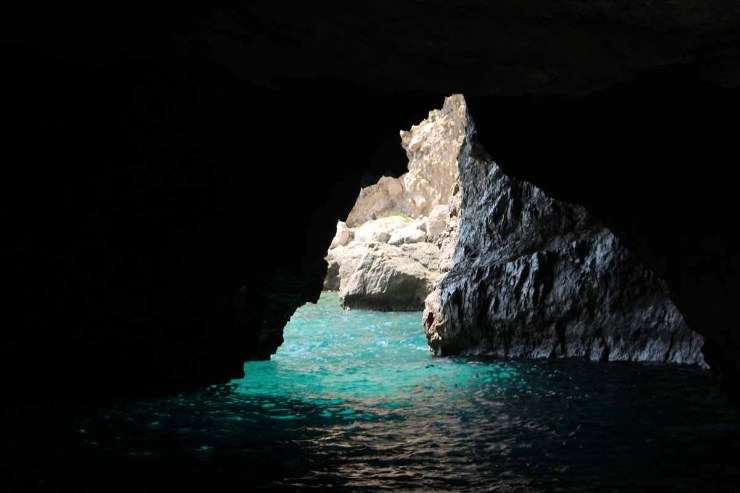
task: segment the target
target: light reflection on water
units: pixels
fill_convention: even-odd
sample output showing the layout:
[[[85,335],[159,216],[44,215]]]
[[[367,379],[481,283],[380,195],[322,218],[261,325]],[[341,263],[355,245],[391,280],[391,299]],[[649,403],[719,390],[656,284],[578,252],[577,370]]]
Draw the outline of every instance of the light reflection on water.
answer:
[[[246,363],[245,378],[199,392],[119,404],[79,423],[88,446],[111,457],[126,456],[175,468],[183,482],[239,479],[271,489],[336,486],[348,489],[514,491],[591,491],[662,488],[685,491],[709,491],[735,488],[740,473],[730,454],[740,449],[740,426],[731,405],[715,391],[710,374],[698,369],[624,364],[601,365],[575,361],[509,362],[459,358],[436,358],[429,355],[418,313],[343,312],[335,295],[325,293],[317,306],[309,305],[299,311],[285,330],[285,343],[271,361]]]

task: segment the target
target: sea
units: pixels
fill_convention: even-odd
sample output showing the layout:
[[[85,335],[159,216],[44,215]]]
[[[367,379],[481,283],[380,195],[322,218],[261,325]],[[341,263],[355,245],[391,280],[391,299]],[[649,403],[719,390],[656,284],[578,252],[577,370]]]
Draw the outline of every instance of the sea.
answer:
[[[11,466],[2,469],[7,491],[440,491],[535,492],[698,491],[740,491],[740,417],[710,371],[693,367],[635,363],[596,363],[579,360],[500,360],[477,357],[436,357],[429,353],[419,312],[343,311],[336,293],[325,292],[317,304],[307,304],[296,312],[284,331],[285,342],[269,361],[245,362],[244,378],[192,391],[83,405],[55,425],[58,432],[45,443],[43,435],[27,433],[34,444],[19,448]],[[44,453],[28,452],[46,444]]]

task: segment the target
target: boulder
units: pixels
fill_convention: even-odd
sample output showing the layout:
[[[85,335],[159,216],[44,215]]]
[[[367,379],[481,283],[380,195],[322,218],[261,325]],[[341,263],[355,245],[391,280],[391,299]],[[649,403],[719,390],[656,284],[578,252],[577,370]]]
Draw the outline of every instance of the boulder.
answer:
[[[395,231],[409,225],[411,221],[408,217],[397,215],[393,215],[365,222],[354,230],[354,240],[358,243],[387,243],[393,235]]]
[[[409,130],[400,132],[402,145],[409,159],[408,172],[400,177],[413,217],[427,216],[436,205],[448,203],[457,180],[457,155],[465,134],[466,115],[461,95],[454,95],[446,98],[442,109],[430,111],[426,119]]]
[[[418,243],[402,247],[386,244],[373,244],[358,262],[354,271],[342,286],[340,293],[340,301],[343,307],[354,309],[365,309],[387,311],[420,311],[424,305],[424,300],[432,289],[439,276],[438,265],[439,251],[435,246],[427,243]]]
[[[359,261],[368,249],[368,244],[359,243],[354,241],[345,246],[341,246],[331,250],[327,253],[326,260],[328,264],[327,274],[324,280],[323,290],[336,291],[341,290],[343,281],[345,283],[353,273]]]
[[[398,178],[382,177],[377,184],[362,189],[345,223],[339,223],[334,241],[328,255],[329,269],[323,289],[340,289],[342,305],[348,308],[359,308],[383,310],[422,310],[423,302],[441,272],[449,270],[451,264],[449,255],[445,257],[444,270],[440,269],[440,247],[446,252],[454,248],[447,225],[451,217],[449,204],[457,185],[457,155],[464,138],[466,113],[461,95],[446,98],[442,109],[430,111],[427,118],[407,131],[401,131],[401,144],[409,157],[408,172]]]
[[[413,225],[409,225],[408,227],[401,228],[395,231],[388,241],[389,244],[394,245],[400,245],[410,243],[414,243],[425,242],[427,238],[425,232]]]
[[[339,246],[344,246],[354,239],[354,231],[347,227],[346,223],[338,220],[337,226],[337,230],[335,235],[331,243],[329,248],[333,249]]]
[[[447,227],[450,219],[450,206],[447,204],[439,204],[432,209],[426,221],[426,230],[428,241],[435,242],[440,238]]]
[[[340,300],[345,308],[358,308],[382,310],[422,310],[424,298],[428,295],[440,273],[440,250],[436,245],[426,242],[426,220],[412,220],[406,216],[394,215],[365,222],[356,228],[342,229],[351,233],[351,241],[345,244],[338,240],[336,246],[327,252],[328,271],[323,286],[324,290],[340,290]],[[340,221],[338,228],[346,228]],[[335,238],[342,238],[339,230]]]

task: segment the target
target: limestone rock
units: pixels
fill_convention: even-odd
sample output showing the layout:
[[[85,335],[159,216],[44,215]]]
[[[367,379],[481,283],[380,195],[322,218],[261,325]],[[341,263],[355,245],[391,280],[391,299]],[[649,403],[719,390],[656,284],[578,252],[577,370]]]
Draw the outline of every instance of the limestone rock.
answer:
[[[438,267],[439,250],[429,243],[416,243],[402,247],[386,244],[373,244],[359,261],[354,271],[340,292],[340,301],[345,308],[391,311],[414,311],[423,309],[424,300],[433,287],[439,276]]]
[[[409,226],[413,228],[417,229],[425,233],[427,232],[427,217],[424,217],[412,222]]]
[[[426,233],[412,224],[408,226],[395,231],[388,241],[389,244],[394,245],[398,245],[410,243],[426,242]]]
[[[408,171],[399,178],[383,177],[375,184],[362,189],[353,208],[347,218],[346,223],[351,227],[359,226],[368,221],[380,218],[390,213],[399,213],[413,218],[426,217],[436,205],[447,203],[457,181],[457,154],[464,137],[466,112],[463,98],[459,94],[446,98],[442,109],[430,111],[427,118],[407,131],[400,131],[401,143],[409,158]]]
[[[384,176],[380,178],[377,184],[362,188],[355,204],[348,216],[346,223],[352,227],[360,225],[368,221],[380,218],[393,211],[406,215],[410,215],[412,211],[408,208],[404,199],[404,186],[402,181],[397,178]]]
[[[329,248],[333,249],[339,246],[344,246],[348,244],[354,237],[354,232],[347,227],[346,223],[338,220],[337,226],[337,230]]]
[[[339,290],[344,308],[359,308],[385,310],[421,310],[424,298],[431,290],[441,272],[439,268],[440,250],[436,245],[422,241],[426,234],[419,229],[421,223],[405,217],[392,216],[370,221],[357,228],[347,228],[352,235],[352,241],[329,250],[326,259],[329,267],[323,286],[323,290]],[[390,246],[388,239],[400,236],[406,239]]]
[[[337,233],[327,256],[329,268],[323,289],[339,290],[341,302],[345,308],[359,308],[383,310],[421,310],[426,297],[441,273],[448,271],[451,266],[450,255],[445,255],[445,264],[440,266],[441,252],[454,250],[453,235],[457,229],[447,227],[458,199],[453,195],[457,188],[457,157],[464,138],[467,114],[463,97],[456,95],[445,99],[443,109],[430,111],[427,118],[407,131],[401,131],[401,143],[409,159],[408,172],[399,178],[382,177],[377,184],[363,188],[345,223],[338,223]]]
[[[411,220],[403,216],[389,216],[369,221],[354,229],[353,234],[357,243],[364,244],[374,242],[383,243],[387,243],[395,231],[410,224]]]
[[[408,172],[398,178],[382,177],[377,184],[362,189],[345,223],[339,223],[334,241],[328,255],[329,269],[323,289],[340,289],[341,301],[346,308],[363,308],[385,310],[410,310],[423,308],[423,301],[441,272],[447,272],[451,266],[451,254],[444,255],[445,263],[440,267],[441,252],[454,250],[453,234],[457,230],[448,227],[454,207],[458,170],[457,157],[465,136],[467,112],[463,96],[456,95],[446,98],[442,109],[430,111],[427,118],[407,131],[401,131],[401,144],[409,157]]]
[[[324,282],[323,289],[333,291],[341,290],[343,282],[346,282],[355,270],[358,263],[368,248],[367,244],[352,242],[346,246],[338,247],[329,251],[326,258],[329,267]]]
[[[446,243],[440,265],[451,267],[426,300],[423,321],[430,346],[436,354],[489,354],[501,357],[543,358],[548,357],[580,357],[592,360],[651,361],[705,365],[702,353],[703,337],[691,331],[670,299],[665,284],[630,253],[612,233],[582,207],[554,200],[529,183],[506,176],[474,140],[475,131],[472,120],[468,118],[466,136],[459,155],[459,221],[450,220],[445,236]]]
[[[405,192],[412,204],[411,208],[414,216],[428,215],[435,205],[447,203],[457,181],[457,160],[458,152],[464,138],[466,115],[466,107],[462,95],[454,95],[446,98],[442,109],[430,111],[426,120],[406,131],[400,131],[402,143],[409,159],[409,172],[401,177]]]
[[[442,236],[450,220],[450,206],[447,204],[439,204],[432,209],[425,224],[428,241],[435,242]]]

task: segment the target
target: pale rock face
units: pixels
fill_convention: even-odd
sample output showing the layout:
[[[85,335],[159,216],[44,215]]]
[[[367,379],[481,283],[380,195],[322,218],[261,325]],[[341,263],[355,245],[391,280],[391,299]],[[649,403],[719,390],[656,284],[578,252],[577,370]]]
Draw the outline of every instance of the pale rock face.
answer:
[[[337,224],[337,231],[333,239],[329,248],[333,249],[339,246],[345,246],[354,239],[354,232],[347,227],[346,223],[339,221]]]
[[[387,242],[392,245],[400,245],[410,243],[426,242],[426,233],[414,225],[411,225],[406,227],[396,230]]]
[[[356,240],[345,246],[341,246],[329,251],[326,258],[328,265],[328,271],[324,281],[323,290],[340,291],[342,286],[355,270],[357,264],[368,248],[368,243],[361,243]]]
[[[389,177],[382,177],[378,182],[383,184],[385,188],[390,199],[397,200],[403,195],[404,189],[401,182],[395,178]]]
[[[488,354],[503,358],[579,357],[597,361],[647,361],[705,365],[702,353],[703,338],[690,329],[669,297],[665,284],[626,249],[612,233],[582,207],[552,199],[532,184],[506,176],[475,141],[473,121],[468,117],[465,138],[458,157],[460,194],[451,197],[451,218],[438,241],[441,249],[440,269],[446,271],[426,300],[423,321],[430,346],[436,354]],[[428,233],[435,230],[431,216],[427,222]]]
[[[400,216],[390,216],[366,222],[353,230],[355,238],[359,243],[370,243],[372,242],[387,243],[395,231],[408,225],[412,222],[409,218]]]
[[[410,196],[414,207],[414,216],[424,216],[429,214],[433,207],[440,204],[446,204],[453,193],[453,188],[457,182],[457,155],[464,138],[467,109],[462,95],[454,95],[446,98],[442,109],[430,111],[427,119],[407,131],[400,131],[402,143],[409,159],[408,173],[401,177],[406,194]]]
[[[351,227],[357,227],[369,221],[380,218],[392,211],[410,216],[412,212],[405,200],[404,193],[403,182],[397,178],[389,177],[381,177],[377,184],[362,188],[354,206],[347,218],[346,223]]]
[[[382,177],[377,184],[363,188],[345,224],[340,222],[335,240],[327,256],[329,269],[323,288],[340,291],[340,300],[345,308],[359,308],[381,310],[422,310],[424,299],[431,290],[440,274],[450,269],[451,255],[445,256],[445,265],[439,266],[442,253],[452,248],[452,235],[456,229],[448,227],[454,202],[459,200],[451,195],[457,190],[457,156],[463,141],[467,115],[464,98],[456,95],[446,98],[442,109],[431,111],[426,120],[401,133],[401,141],[409,159],[408,172],[399,178]],[[431,227],[432,235],[427,234]]]
[[[377,249],[379,245],[388,243],[392,236],[397,236],[398,232],[403,232],[409,237],[407,241],[396,244],[422,242],[425,233],[418,229],[423,223],[401,216],[389,216],[369,221],[356,228],[347,228],[342,222],[338,222],[338,230],[335,240],[327,254],[328,270],[324,283],[324,290],[343,290],[351,276],[354,274],[361,259],[369,249]],[[404,249],[386,250],[379,250],[385,252],[390,252],[397,256],[409,255],[413,256],[414,252],[424,252],[423,256],[417,258],[424,268],[438,270],[438,261],[430,261],[429,256],[436,260],[439,255],[439,249],[433,245],[427,245],[431,248],[420,247],[413,250]],[[343,238],[352,238],[348,243],[342,243]],[[423,277],[431,277],[430,273]]]
[[[435,246],[428,243],[415,243],[401,247],[385,244],[375,244],[367,249],[356,265],[354,271],[340,291],[340,300],[343,306],[349,308],[391,311],[417,311],[423,308],[425,299],[439,277],[438,262],[439,251]]]
[[[416,229],[420,230],[425,233],[427,232],[427,217],[423,217],[411,223],[410,226]]]
[[[454,95],[446,98],[442,109],[430,111],[426,120],[408,130],[400,132],[402,146],[405,150],[409,159],[408,172],[398,178],[382,177],[377,184],[363,188],[346,222],[351,227],[355,227],[393,211],[415,218],[426,216],[436,205],[447,204],[457,181],[457,156],[464,137],[467,110],[462,95]]]
[[[433,287],[441,272],[439,268],[440,250],[436,245],[422,241],[426,234],[419,229],[421,223],[404,217],[392,216],[366,222],[358,228],[348,228],[352,241],[329,250],[326,258],[329,267],[323,286],[324,290],[340,291],[340,301],[345,308],[406,311],[422,309],[424,299]],[[391,236],[398,237],[400,232],[405,240],[392,245],[388,244]]]
[[[428,241],[435,242],[440,239],[446,228],[450,220],[450,204],[439,204],[432,209],[426,222],[426,230]]]

